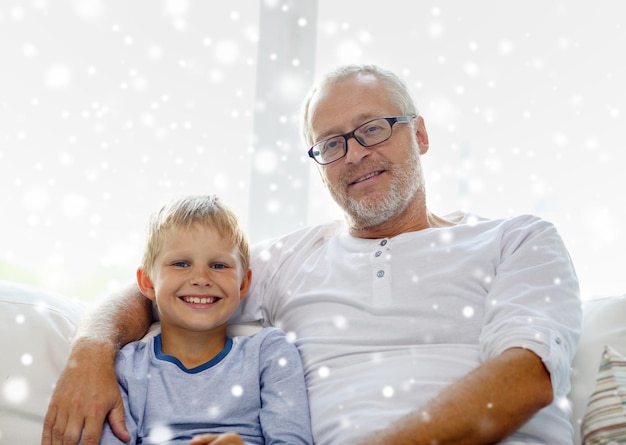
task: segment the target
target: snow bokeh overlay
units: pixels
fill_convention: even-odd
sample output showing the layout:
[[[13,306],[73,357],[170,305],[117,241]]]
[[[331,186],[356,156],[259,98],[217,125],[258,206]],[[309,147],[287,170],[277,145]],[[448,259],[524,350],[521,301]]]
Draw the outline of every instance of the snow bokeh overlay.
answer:
[[[218,192],[248,224],[263,215],[249,215],[248,197],[254,185],[251,172],[270,174],[280,157],[268,151],[255,158],[254,114],[273,112],[258,101],[255,89],[258,60],[272,60],[275,54],[258,54],[260,7],[288,11],[291,1],[211,2],[184,0],[109,2],[102,0],[11,0],[0,4],[0,206],[2,217],[0,236],[0,279],[22,280],[86,299],[133,279],[148,214],[170,197],[191,193]],[[399,73],[413,90],[430,135],[430,151],[423,157],[430,205],[439,214],[463,208],[490,217],[532,212],[555,222],[575,259],[585,298],[626,292],[621,270],[626,262],[626,239],[618,227],[626,215],[624,164],[625,76],[626,26],[619,1],[579,2],[530,0],[522,3],[400,0],[393,2],[320,0],[317,16],[299,18],[292,26],[316,29],[316,75],[343,63],[378,63]],[[341,216],[321,185],[313,164],[303,164],[309,183],[282,196],[285,201],[308,200],[307,215],[284,214],[285,224],[293,227]],[[289,36],[289,27],[281,25],[262,28]],[[268,211],[275,213],[290,206],[276,201]]]

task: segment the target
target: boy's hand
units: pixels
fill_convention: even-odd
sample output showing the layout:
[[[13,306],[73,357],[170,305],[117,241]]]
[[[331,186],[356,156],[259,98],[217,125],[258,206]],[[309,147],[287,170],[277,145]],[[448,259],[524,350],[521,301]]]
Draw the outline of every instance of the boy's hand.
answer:
[[[242,439],[238,434],[234,433],[227,433],[223,434],[205,434],[194,436],[191,441],[189,445],[209,445],[207,444],[216,445],[245,445]]]

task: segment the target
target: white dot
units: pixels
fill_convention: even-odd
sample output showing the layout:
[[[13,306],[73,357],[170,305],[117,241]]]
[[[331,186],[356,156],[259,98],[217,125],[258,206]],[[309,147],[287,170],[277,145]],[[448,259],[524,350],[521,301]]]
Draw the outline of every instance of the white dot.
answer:
[[[295,343],[296,339],[297,341],[297,336],[295,332],[291,331],[286,333],[286,338],[289,343]],[[264,259],[264,261],[269,261],[270,257],[269,253],[268,252],[264,252],[265,255],[267,255],[267,259]]]
[[[28,354],[23,354],[21,358],[21,362],[24,366],[28,366],[32,364],[33,363],[33,359],[32,355]]]
[[[24,402],[27,398],[29,394],[29,387],[28,383],[26,379],[21,377],[10,377],[4,382],[3,389],[3,393],[5,398],[8,402],[16,404]]]
[[[444,30],[443,26],[439,23],[432,23],[428,28],[428,34],[433,38],[438,38],[442,36],[444,32]]]
[[[474,314],[474,310],[472,307],[468,306],[467,305],[464,309],[463,307],[463,315],[467,318],[471,318]]]
[[[22,45],[22,52],[26,58],[33,58],[37,56],[38,52],[36,47],[32,44],[28,43]]]
[[[343,330],[345,330],[348,326],[348,322],[346,318],[346,317],[340,315],[335,317],[333,321],[336,328]]]
[[[178,17],[184,15],[188,13],[190,9],[190,4],[189,0],[166,0],[163,6],[165,11],[164,12],[169,15],[173,17]]]
[[[567,398],[567,397],[562,396],[558,398],[556,402],[558,406],[562,408],[563,410],[567,410],[571,409],[571,404]]]
[[[254,165],[255,169],[258,173],[265,174],[269,174],[273,172],[277,167],[278,161],[277,157],[274,151],[270,150],[259,150],[254,158]]]
[[[232,396],[239,397],[243,394],[243,387],[239,385],[234,385],[231,389]]]
[[[220,414],[220,410],[218,406],[210,406],[208,410],[208,416],[211,418],[217,418]]]
[[[318,371],[318,375],[323,378],[325,378],[329,376],[330,372],[328,367],[324,366],[321,366]]]
[[[452,241],[453,237],[453,235],[451,231],[447,230],[443,230],[440,234],[440,241],[443,243],[448,243]]]
[[[239,55],[239,47],[236,42],[225,40],[218,42],[215,46],[215,55],[219,63],[224,64],[232,64],[238,59]]]
[[[479,74],[480,70],[477,64],[473,62],[469,62],[465,64],[464,69],[465,72],[468,76],[473,77],[477,76]]]
[[[158,443],[167,441],[171,440],[173,436],[173,432],[168,426],[164,425],[156,425],[150,430],[149,437],[150,441],[154,443]]]
[[[391,398],[394,394],[394,390],[392,386],[385,386],[383,389],[382,393],[385,398]]]
[[[504,40],[499,43],[499,49],[502,54],[506,55],[510,54],[513,50],[513,43],[507,40]]]
[[[63,64],[54,64],[48,68],[45,72],[45,82],[46,86],[52,89],[58,90],[63,89],[69,86],[72,80],[72,74],[70,68]]]

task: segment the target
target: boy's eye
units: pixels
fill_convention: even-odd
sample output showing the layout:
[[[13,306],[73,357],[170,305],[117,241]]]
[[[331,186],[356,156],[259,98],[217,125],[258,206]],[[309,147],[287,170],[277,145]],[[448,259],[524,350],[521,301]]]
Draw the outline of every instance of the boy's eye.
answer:
[[[215,269],[224,269],[228,267],[227,265],[219,263],[218,263],[211,266]]]
[[[188,267],[188,263],[187,263],[183,261],[176,261],[178,262],[174,262],[172,265],[176,267]]]

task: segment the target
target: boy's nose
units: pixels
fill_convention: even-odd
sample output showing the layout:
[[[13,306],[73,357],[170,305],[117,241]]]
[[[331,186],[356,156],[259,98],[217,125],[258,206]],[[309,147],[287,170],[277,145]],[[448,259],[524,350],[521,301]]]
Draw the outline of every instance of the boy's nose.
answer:
[[[203,269],[204,270],[200,270],[196,273],[194,275],[192,279],[192,284],[198,285],[201,286],[212,286],[212,282],[209,270]]]

